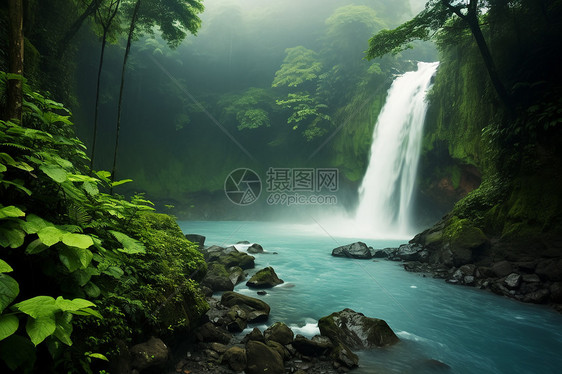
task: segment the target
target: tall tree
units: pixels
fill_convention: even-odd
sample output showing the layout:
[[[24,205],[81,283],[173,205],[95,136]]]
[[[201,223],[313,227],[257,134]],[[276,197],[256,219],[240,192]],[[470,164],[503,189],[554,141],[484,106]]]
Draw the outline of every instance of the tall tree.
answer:
[[[510,95],[501,79],[480,25],[480,16],[483,9],[494,7],[496,2],[492,1],[466,0],[462,1],[452,0],[431,0],[426,4],[426,8],[411,20],[392,30],[383,30],[372,37],[369,41],[369,48],[367,52],[367,58],[372,59],[388,53],[395,53],[407,48],[408,44],[415,40],[427,40],[434,36],[437,31],[441,30],[448,21],[455,17],[461,20],[465,27],[469,29],[473,36],[481,55],[490,79],[500,101],[508,110],[512,110],[512,101]]]
[[[141,0],[137,0],[132,14],[124,57],[121,74],[120,88],[118,101],[117,112],[117,117],[115,141],[113,163],[111,175],[112,181],[114,181],[116,172],[117,159],[119,144],[119,139],[121,122],[122,106],[123,92],[125,80],[125,75],[127,62],[134,34],[140,8]]]
[[[124,88],[126,67],[133,39],[142,33],[149,34],[154,34],[155,30],[159,30],[163,39],[167,41],[168,45],[173,48],[178,46],[187,35],[188,32],[195,35],[202,24],[198,14],[203,12],[204,8],[200,0],[143,0],[141,5],[141,0],[136,0],[131,15],[131,20],[128,33],[127,42],[122,66],[119,98],[118,101],[116,130],[113,163],[111,177],[114,181],[117,168],[120,129],[121,125],[122,104]]]
[[[22,114],[22,90],[23,68],[24,48],[23,25],[23,7],[22,0],[9,0],[10,37],[9,58],[9,73],[16,74],[20,77],[8,79],[8,85],[7,98],[8,96],[6,120],[14,119],[21,122]]]
[[[101,46],[100,57],[97,76],[96,93],[95,103],[94,122],[92,139],[92,148],[90,160],[90,169],[93,170],[95,155],[98,125],[99,107],[100,89],[101,75],[103,67],[105,49],[109,32],[115,18],[118,13],[121,0],[112,0],[106,9],[98,9],[96,19],[102,28]]]
[[[86,19],[91,16],[94,15],[104,1],[105,0],[91,0],[87,7],[85,9],[71,25],[59,42],[56,52],[56,57],[61,58],[71,41],[78,32]]]

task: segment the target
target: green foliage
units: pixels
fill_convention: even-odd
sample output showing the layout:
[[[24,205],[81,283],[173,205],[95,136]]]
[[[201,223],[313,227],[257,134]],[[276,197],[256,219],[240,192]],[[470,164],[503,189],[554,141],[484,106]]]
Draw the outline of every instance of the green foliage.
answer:
[[[435,35],[436,31],[440,30],[451,16],[452,12],[444,3],[449,1],[431,0],[426,4],[426,8],[410,21],[408,21],[392,30],[385,29],[379,32],[369,40],[369,48],[367,51],[367,58],[371,59],[383,56],[389,53],[396,54],[401,51],[410,47],[410,43],[416,40],[428,40]]]
[[[283,86],[292,87],[297,87],[307,82],[316,80],[322,70],[322,64],[319,60],[317,53],[302,46],[285,49],[286,56],[279,70],[275,73],[275,77],[272,84],[272,87],[279,87]]]
[[[309,95],[301,93],[289,93],[286,100],[277,100],[277,104],[282,107],[288,109],[292,112],[287,121],[288,124],[293,124],[293,130],[297,130],[302,125],[306,125],[305,131],[303,133],[304,137],[309,141],[315,138],[323,135],[327,132],[327,128],[323,126],[323,122],[330,123],[331,119],[330,116],[322,112],[326,110],[327,106],[319,103]]]
[[[141,5],[138,24],[138,28],[145,33],[151,35],[158,29],[161,33],[162,38],[167,42],[170,47],[177,47],[180,43],[187,35],[187,33],[196,34],[201,25],[201,21],[198,15],[203,12],[204,8],[200,0],[143,0]]]
[[[199,279],[196,269],[203,275],[206,269],[202,257],[183,236],[179,228],[165,230],[138,216],[155,209],[141,194],[129,200],[103,192],[130,180],[111,182],[107,171],[89,171],[83,144],[72,136],[70,113],[61,105],[32,90],[24,83],[25,98],[23,124],[0,120],[0,188],[5,206],[0,204],[0,244],[3,248],[0,264],[0,359],[11,369],[31,370],[36,359],[35,350],[46,346],[54,362],[41,365],[63,365],[73,372],[78,368],[88,371],[92,359],[103,361],[106,357],[99,350],[111,351],[102,337],[109,329],[112,338],[128,340],[144,334],[138,329],[125,328],[116,316],[122,316],[136,327],[149,320],[160,329],[169,331],[169,327],[191,327],[205,310],[206,304],[191,278]],[[183,310],[185,315],[172,314],[163,322],[157,318],[159,308],[166,305],[173,311]],[[171,217],[164,216],[159,219],[170,227],[176,224]],[[1,74],[0,83],[5,83],[6,74]],[[27,355],[13,354],[16,348]],[[177,307],[178,299],[182,299],[182,308]],[[104,329],[85,329],[93,325]],[[80,337],[77,341],[70,335]]]

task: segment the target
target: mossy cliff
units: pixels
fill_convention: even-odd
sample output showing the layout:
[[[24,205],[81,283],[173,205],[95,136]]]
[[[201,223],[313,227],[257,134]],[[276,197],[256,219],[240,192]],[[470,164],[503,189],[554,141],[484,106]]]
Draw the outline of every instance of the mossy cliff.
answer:
[[[560,62],[560,57],[555,57],[553,38],[543,39],[547,27],[535,29],[520,38],[517,43],[506,43],[501,34],[496,38],[489,37],[491,49],[513,100],[513,109],[507,110],[497,100],[481,58],[470,35],[462,36],[454,45],[443,43],[441,47],[441,62],[430,97],[431,105],[427,115],[420,174],[420,186],[426,209],[439,209],[450,208],[450,212],[433,227],[416,236],[412,241],[430,250],[430,262],[443,264],[452,268],[470,264],[487,267],[504,260],[511,262],[515,273],[538,273],[545,289],[562,280],[561,271],[540,272],[540,268],[552,265],[562,257],[562,153],[560,149],[562,114],[559,95],[562,80],[554,61]],[[550,59],[549,63],[529,57],[538,51]],[[553,290],[540,301],[559,302]]]

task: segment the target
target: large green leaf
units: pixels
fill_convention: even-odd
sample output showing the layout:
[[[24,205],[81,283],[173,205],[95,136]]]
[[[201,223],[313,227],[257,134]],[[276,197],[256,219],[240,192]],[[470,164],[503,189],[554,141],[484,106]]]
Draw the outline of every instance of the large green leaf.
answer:
[[[6,262],[4,260],[0,259],[0,273],[5,273],[12,272],[13,270],[11,266]]]
[[[51,223],[34,214],[29,214],[26,218],[26,222],[24,223],[23,228],[27,234],[33,234],[37,233],[42,229],[48,226],[54,226]]]
[[[89,182],[84,182],[83,185],[84,189],[90,196],[94,196],[98,194],[99,194],[99,190],[97,184]]]
[[[122,244],[124,248],[119,250],[125,253],[130,254],[137,254],[146,252],[144,245],[140,242],[118,231],[110,230],[109,232]]]
[[[36,346],[54,333],[56,328],[56,323],[54,314],[50,314],[52,315],[43,316],[36,318],[28,318],[26,326],[26,330],[33,344]]]
[[[97,285],[90,281],[84,286],[84,290],[88,296],[92,298],[96,298],[101,294],[101,290],[100,289]]]
[[[31,255],[39,253],[49,248],[49,247],[42,243],[41,239],[37,239],[33,241],[26,247],[25,253]]]
[[[25,232],[19,228],[13,227],[0,227],[0,246],[3,247],[17,248],[24,244],[25,237]]]
[[[55,298],[48,296],[38,296],[28,299],[14,305],[13,308],[34,318],[38,318],[52,315],[60,309],[55,303]]]
[[[61,241],[63,236],[66,232],[59,229],[53,226],[48,226],[43,228],[37,232],[40,240],[47,246],[51,246]]]
[[[19,293],[19,286],[16,280],[9,276],[4,274],[0,274],[0,313],[2,313],[8,305],[10,305],[15,298],[16,298]]]
[[[95,307],[95,304],[88,300],[77,298],[70,300],[64,299],[60,296],[56,298],[55,304],[60,310],[65,311],[74,311],[91,307]]]
[[[68,313],[64,313],[56,316],[56,328],[54,334],[61,342],[69,346],[73,345],[72,344],[71,337],[70,338],[73,328],[71,321],[72,319],[72,314]]]
[[[89,316],[94,316],[100,319],[103,319],[103,316],[97,311],[93,309],[89,308],[85,308],[80,310],[69,312],[76,315]]]
[[[42,171],[53,180],[58,183],[62,183],[66,181],[68,178],[68,172],[61,167],[57,165],[49,164],[44,164],[38,167]]]
[[[5,339],[10,336],[18,330],[19,324],[19,320],[16,315],[11,314],[7,314],[9,315],[4,315],[0,316],[0,341]]]
[[[64,247],[59,252],[59,258],[62,263],[66,266],[69,272],[73,272],[80,268],[82,264],[77,253],[76,248]]]
[[[81,234],[71,233],[67,233],[62,236],[62,242],[68,246],[84,249],[88,248],[93,245],[93,241],[91,237],[87,235]]]
[[[22,210],[14,206],[6,206],[8,207],[4,207],[0,208],[0,219],[11,218],[23,217],[25,214]]]

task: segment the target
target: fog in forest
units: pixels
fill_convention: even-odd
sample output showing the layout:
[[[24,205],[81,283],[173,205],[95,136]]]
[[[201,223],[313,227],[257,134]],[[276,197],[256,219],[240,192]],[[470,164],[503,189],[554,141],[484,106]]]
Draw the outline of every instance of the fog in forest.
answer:
[[[394,27],[412,17],[423,1],[250,1],[208,1],[202,17],[202,27],[196,36],[189,35],[177,48],[170,48],[157,34],[134,41],[126,77],[117,177],[135,180],[133,191],[123,186],[122,193],[145,192],[160,204],[173,205],[177,215],[193,218],[225,218],[273,210],[261,199],[250,209],[241,209],[226,199],[224,185],[227,174],[238,168],[251,168],[260,176],[265,190],[268,168],[335,168],[339,169],[338,207],[311,207],[322,210],[352,210],[356,204],[358,186],[366,167],[372,130],[390,84],[396,75],[415,68],[414,60],[436,61],[436,54],[432,45],[417,43],[417,48],[372,61],[364,60],[368,39],[379,30]],[[123,44],[109,46],[102,77],[99,139],[96,151],[95,169],[109,169],[112,162],[116,112]],[[99,48],[94,38],[83,37],[87,41],[82,45],[78,89],[81,106],[74,111],[83,125],[77,129],[83,139],[91,139],[91,124]],[[291,209],[277,209],[275,214],[293,214]]]

